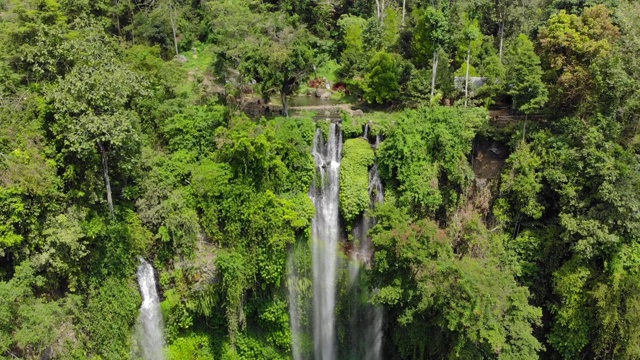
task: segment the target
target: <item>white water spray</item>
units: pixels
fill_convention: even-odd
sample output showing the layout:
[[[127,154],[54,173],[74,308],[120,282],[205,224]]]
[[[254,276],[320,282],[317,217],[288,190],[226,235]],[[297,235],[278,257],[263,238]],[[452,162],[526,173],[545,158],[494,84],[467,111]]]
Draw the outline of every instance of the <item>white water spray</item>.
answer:
[[[313,299],[314,315],[313,319],[315,360],[332,360],[336,358],[335,330],[336,276],[339,230],[339,175],[342,146],[342,138],[340,126],[333,122],[330,127],[329,134],[326,145],[320,128],[316,133],[313,146],[313,154],[316,164],[316,180],[310,192],[310,196],[316,208],[316,212],[312,222]]]

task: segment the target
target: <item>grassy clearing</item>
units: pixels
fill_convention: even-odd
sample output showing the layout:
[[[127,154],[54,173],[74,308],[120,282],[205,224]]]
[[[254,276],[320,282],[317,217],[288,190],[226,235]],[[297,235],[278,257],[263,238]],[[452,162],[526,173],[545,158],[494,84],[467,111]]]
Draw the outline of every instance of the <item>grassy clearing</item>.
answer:
[[[206,73],[211,66],[213,62],[213,52],[211,49],[212,45],[208,44],[201,44],[196,46],[197,58],[193,59],[193,54],[192,50],[183,52],[180,54],[183,55],[189,60],[185,63],[181,65],[186,71],[196,71],[202,73]]]

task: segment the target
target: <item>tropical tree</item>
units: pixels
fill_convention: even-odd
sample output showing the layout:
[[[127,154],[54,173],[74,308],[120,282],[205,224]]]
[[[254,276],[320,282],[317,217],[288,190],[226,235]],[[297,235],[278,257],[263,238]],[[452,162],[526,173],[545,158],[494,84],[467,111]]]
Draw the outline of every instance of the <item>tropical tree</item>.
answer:
[[[340,55],[341,71],[345,77],[349,78],[359,71],[363,70],[366,65],[366,56],[363,38],[363,36],[367,23],[365,19],[351,15],[343,15],[338,21],[338,25],[341,29],[343,36],[344,49]]]
[[[375,103],[382,104],[394,100],[398,97],[400,88],[400,78],[399,69],[397,65],[397,61],[393,55],[381,50],[373,56],[368,66],[368,71],[365,77],[365,90],[364,97],[370,103]]]
[[[421,13],[414,34],[414,49],[419,57],[420,61],[427,58],[427,54],[431,54],[432,58],[431,96],[433,100],[435,89],[435,84],[437,73],[439,57],[440,52],[446,45],[449,40],[449,36],[448,19],[442,10],[429,6]]]
[[[114,206],[109,169],[116,163],[125,164],[133,159],[139,151],[139,136],[137,128],[138,116],[130,107],[133,97],[144,94],[143,81],[124,65],[113,59],[99,59],[94,63],[75,66],[58,84],[50,88],[48,95],[55,111],[54,116],[56,120],[53,130],[64,153],[76,160],[92,162],[93,154],[98,153],[103,174],[109,211],[113,214]]]
[[[469,97],[468,93],[471,62],[472,48],[475,44],[474,43],[481,39],[481,33],[477,19],[468,18],[467,14],[463,14],[464,27],[460,36],[461,48],[466,49],[465,88],[464,86],[465,99],[464,106],[467,107]]]
[[[295,28],[285,23],[284,15],[272,17],[266,21],[262,30],[267,36],[256,34],[255,46],[251,45],[244,49],[240,70],[245,76],[256,81],[257,88],[266,101],[272,94],[279,93],[282,101],[283,109],[283,115],[288,116],[288,97],[298,89],[300,82],[312,72],[315,56],[312,35],[304,28]]]
[[[598,59],[609,58],[614,43],[619,36],[619,30],[613,23],[608,9],[602,4],[594,7],[586,8],[580,16],[567,13],[563,10],[549,18],[546,24],[540,30],[539,37],[543,66],[548,69],[545,75],[546,82],[553,85],[552,98],[556,107],[573,110],[580,104],[588,104],[593,97],[594,83],[594,75],[591,67]]]
[[[526,35],[522,34],[517,37],[509,50],[506,57],[507,66],[508,92],[513,98],[514,107],[527,115],[544,106],[548,99],[548,92],[546,87],[542,80],[542,70],[539,57],[535,53],[533,44]],[[526,117],[523,132],[524,139],[526,128]]]

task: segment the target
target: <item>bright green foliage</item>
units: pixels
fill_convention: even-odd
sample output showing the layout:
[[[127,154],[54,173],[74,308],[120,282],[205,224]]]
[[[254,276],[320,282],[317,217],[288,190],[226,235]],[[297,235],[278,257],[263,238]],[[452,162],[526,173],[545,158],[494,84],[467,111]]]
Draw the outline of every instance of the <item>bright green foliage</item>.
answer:
[[[136,208],[142,222],[158,238],[167,246],[166,251],[171,254],[188,255],[192,253],[196,237],[200,230],[200,225],[193,198],[189,188],[185,186],[195,162],[195,154],[184,151],[179,151],[169,155],[161,153],[154,153],[146,147],[142,152],[142,169],[146,172],[145,177],[139,186],[139,196],[136,202]]]
[[[74,52],[63,44],[68,31],[67,19],[60,9],[60,4],[56,1],[49,1],[41,0],[32,2],[24,2],[14,11],[18,18],[8,29],[8,39],[12,45],[8,48],[11,52],[10,63],[15,69],[24,72],[28,78],[36,80],[46,79],[53,80],[55,76],[63,74],[65,69],[71,61]]]
[[[192,171],[191,179],[197,207],[201,215],[201,222],[208,234],[219,244],[226,247],[216,255],[216,266],[222,279],[219,287],[221,304],[224,308],[231,353],[243,354],[241,336],[248,322],[245,306],[246,294],[251,290],[266,295],[268,287],[276,287],[283,283],[287,247],[295,242],[297,234],[308,228],[314,211],[312,203],[307,194],[313,176],[314,164],[311,154],[311,144],[314,132],[314,123],[309,119],[280,119],[256,123],[243,116],[231,118],[229,127],[219,128],[216,132],[214,159],[204,159]],[[274,331],[266,340],[278,349],[289,349],[288,336],[283,333],[281,317],[275,317],[275,308],[268,311],[268,318],[262,317],[261,323]]]
[[[97,286],[93,286],[89,292],[86,305],[79,317],[79,326],[83,333],[81,339],[85,341],[89,354],[106,358],[118,358],[130,356],[131,348],[131,330],[134,326],[137,309],[140,303],[140,297],[137,290],[132,283],[115,278],[109,278]]]
[[[442,359],[636,359],[640,357],[640,237],[640,134],[640,5],[630,0],[295,1],[73,0],[0,0],[0,359],[130,359],[140,298],[134,281],[139,254],[152,262],[159,275],[169,359],[287,359],[292,345],[286,286],[294,286],[301,327],[308,330],[300,339],[303,357],[313,357],[310,227],[315,208],[307,195],[316,170],[310,149],[317,126],[327,133],[330,123],[306,118],[250,119],[240,111],[252,113],[277,94],[284,104],[312,74],[347,86],[345,98],[366,111],[363,117],[344,116],[340,211],[344,238],[368,205],[367,172],[374,159],[370,146],[360,136],[368,123],[370,140],[380,134],[384,142],[376,150],[385,192],[385,203],[376,207],[375,259],[351,286],[347,266],[337,269],[337,358],[363,358],[362,335],[372,300],[384,311],[383,358]],[[487,81],[467,95],[467,106],[490,106],[495,121],[487,122],[487,111],[436,106],[460,103],[464,93],[454,78],[468,72]],[[486,140],[507,144],[510,154],[500,178],[475,181],[470,165],[502,167],[502,155],[481,144]],[[524,140],[510,110],[537,115]],[[285,283],[289,253],[297,273]],[[117,205],[107,213],[104,188]],[[405,106],[419,110],[397,112]]]
[[[506,55],[508,82],[507,86],[509,89],[508,93],[513,97],[514,106],[519,110],[527,114],[531,113],[540,108],[547,102],[547,96],[548,92],[542,80],[542,71],[539,58],[535,53],[533,44],[526,35],[521,34],[511,45]]]
[[[243,306],[243,296],[244,292],[248,287],[249,277],[252,271],[247,265],[245,259],[242,254],[232,251],[223,251],[217,254],[216,264],[219,270],[222,275],[221,288],[225,295],[223,299],[226,312],[229,339],[231,347],[235,347],[235,343],[240,331],[244,330],[246,323]]]
[[[56,137],[62,152],[69,160],[76,159],[84,168],[68,168],[64,177],[72,181],[76,181],[83,176],[97,175],[83,172],[101,165],[105,184],[109,209],[113,213],[112,191],[109,172],[117,169],[124,173],[131,169],[131,160],[136,157],[139,151],[139,137],[137,129],[137,114],[128,106],[133,100],[134,96],[144,95],[141,78],[113,59],[92,59],[89,63],[77,66],[56,86],[50,89],[48,96],[55,114],[55,123],[52,130]],[[124,159],[118,162],[113,159]],[[76,170],[82,174],[75,174]]]
[[[364,96],[367,102],[382,104],[396,100],[399,95],[400,86],[399,81],[400,76],[397,61],[393,55],[381,50],[373,56],[368,65],[365,77],[364,88],[365,91]]]
[[[271,347],[264,345],[254,338],[246,336],[242,336],[238,338],[237,350],[229,350],[223,354],[223,359],[233,360],[248,359],[252,360],[265,359],[283,360],[287,358],[277,353],[277,351]]]
[[[398,10],[392,7],[388,7],[385,11],[385,14],[382,26],[383,26],[383,34],[382,38],[384,47],[388,49],[393,48],[397,41],[399,37],[400,23],[401,19]]]
[[[210,345],[210,338],[206,335],[193,333],[186,337],[181,337],[174,340],[168,347],[168,360],[213,360],[214,358]]]
[[[484,106],[489,106],[495,103],[495,99],[502,94],[505,88],[504,79],[507,79],[507,70],[500,59],[498,55],[494,53],[484,58],[479,65],[478,70],[481,75],[487,80],[481,87],[475,90],[474,96],[485,99]]]
[[[468,14],[464,13],[460,19],[462,27],[456,37],[458,51],[457,56],[458,62],[461,64],[471,59],[467,58],[475,58],[479,51],[480,51],[483,39],[478,20],[472,17]]]
[[[416,66],[423,65],[431,61],[434,53],[445,47],[450,39],[449,25],[445,13],[441,10],[430,6],[420,12],[417,25],[414,31],[414,39],[412,44],[414,48],[414,52],[416,57]]]
[[[521,143],[514,153],[507,159],[507,165],[511,170],[507,173],[503,173],[501,188],[501,192],[506,196],[498,200],[498,208],[504,208],[507,203],[513,208],[518,211],[518,215],[523,214],[534,219],[539,219],[542,215],[544,209],[537,199],[538,195],[542,188],[540,171],[541,161],[536,154],[531,152],[530,146],[525,143]]]
[[[592,313],[588,311],[587,302],[589,301],[586,291],[586,285],[592,275],[588,267],[582,266],[575,260],[566,263],[563,267],[554,273],[554,289],[561,296],[562,306],[552,308],[556,316],[555,325],[549,340],[554,346],[566,358],[576,357],[588,343],[590,335],[590,323],[592,320]]]
[[[630,312],[637,304],[637,286],[627,281],[636,256],[629,257],[630,250],[637,246],[640,219],[636,210],[640,201],[637,195],[637,162],[613,140],[617,134],[616,128],[609,119],[598,117],[587,123],[575,118],[563,119],[554,127],[556,134],[538,133],[531,144],[521,144],[508,162],[512,170],[503,180],[507,187],[506,198],[499,201],[501,209],[510,209],[507,217],[516,237],[507,247],[515,254],[525,281],[542,290],[535,296],[541,299],[557,296],[557,300],[544,304],[553,316],[548,344],[565,358],[588,357],[600,357],[633,358],[637,347],[626,339],[637,334],[636,319]],[[544,285],[550,276],[553,280],[552,285]],[[536,229],[537,224],[546,224],[540,229]],[[518,234],[524,228],[531,229]]]
[[[44,132],[40,127],[40,121],[34,118],[39,104],[35,97],[13,105],[0,106],[0,184],[0,255],[14,254],[6,258],[6,264],[18,264],[22,258],[13,256],[17,254],[25,254],[33,244],[29,242],[41,228],[39,221],[47,210],[58,207],[57,200],[60,196],[61,182],[57,175],[58,163],[47,155],[49,149],[44,139]]]
[[[362,136],[364,132],[364,128],[369,120],[363,117],[353,117],[345,113],[342,116],[341,130],[344,138],[348,139]],[[370,127],[373,124],[369,123]],[[325,133],[323,127],[323,133]]]
[[[291,334],[288,309],[288,304],[282,300],[275,300],[271,302],[267,302],[261,310],[259,316],[262,329],[268,333],[267,342],[272,346],[281,350],[290,351]]]
[[[351,223],[369,207],[370,200],[368,191],[369,183],[369,167],[373,165],[375,158],[373,150],[367,140],[360,138],[346,140],[343,146],[343,157],[340,168],[340,212],[347,223]]]
[[[469,109],[441,107],[437,107],[406,111],[399,116],[396,125],[382,145],[379,154],[382,176],[399,191],[401,204],[419,213],[433,214],[443,206],[449,211],[458,204],[460,192],[469,184],[472,174],[466,159],[471,150],[471,143],[478,128],[486,122],[486,112],[480,109]]]
[[[381,224],[374,229],[374,242],[376,246],[375,267],[372,273],[374,286],[380,289],[374,297],[375,302],[386,305],[398,322],[390,324],[392,335],[404,358],[416,353],[425,358],[440,354],[453,358],[477,359],[486,358],[513,359],[535,359],[542,347],[532,334],[532,326],[538,322],[541,316],[541,310],[528,304],[528,290],[517,285],[510,273],[489,260],[455,256],[449,239],[436,225],[425,220],[412,224],[400,215],[401,211],[385,203],[376,213]]]
[[[358,72],[364,70],[366,63],[365,51],[364,47],[363,36],[366,24],[366,20],[356,16],[348,15],[344,15],[336,22],[341,29],[343,34],[344,49],[340,56],[340,60],[342,67],[341,72],[346,76],[353,75]]]
[[[45,270],[51,280],[56,279],[66,280],[68,284],[69,290],[74,291],[77,286],[83,270],[81,264],[86,258],[89,251],[87,247],[88,243],[88,239],[83,228],[84,223],[86,216],[86,211],[75,208],[69,208],[67,214],[61,214],[50,220],[45,224],[45,229],[43,230],[44,242],[39,250],[38,254],[34,259],[34,263],[37,267]]]
[[[165,122],[163,130],[168,139],[170,149],[174,151],[183,150],[191,151],[198,154],[206,154],[213,149],[214,132],[217,127],[223,124],[225,113],[225,108],[221,106],[217,106],[209,107],[205,106],[191,108],[185,113],[178,114]]]
[[[63,308],[60,303],[42,298],[36,297],[32,290],[32,286],[43,285],[46,279],[37,275],[31,263],[23,262],[15,268],[16,273],[10,282],[0,282],[0,290],[2,294],[0,298],[0,349],[2,353],[14,352],[14,355],[30,358],[36,357],[60,335],[60,327],[63,321],[67,320]]]

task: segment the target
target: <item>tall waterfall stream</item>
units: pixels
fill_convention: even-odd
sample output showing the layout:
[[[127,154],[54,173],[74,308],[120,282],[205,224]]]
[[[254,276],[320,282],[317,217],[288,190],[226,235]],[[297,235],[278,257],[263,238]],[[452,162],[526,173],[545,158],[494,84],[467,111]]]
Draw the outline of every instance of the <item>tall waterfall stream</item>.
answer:
[[[140,343],[142,352],[142,358],[145,360],[164,360],[164,347],[163,320],[160,306],[159,297],[157,292],[154,271],[153,267],[144,259],[140,257],[140,264],[137,271],[137,278],[142,299],[142,303],[139,311],[139,315],[137,327],[137,338]]]
[[[304,283],[305,274],[295,267],[294,252],[290,253],[288,260],[288,280],[289,308],[292,337],[292,356],[294,360],[312,358],[316,360],[334,360],[338,358],[377,360],[382,359],[382,333],[383,313],[381,308],[367,304],[354,305],[349,326],[349,339],[343,339],[345,349],[340,351],[337,337],[336,304],[341,300],[337,298],[337,279],[340,266],[339,254],[341,234],[339,208],[340,176],[340,165],[342,157],[342,133],[339,123],[331,123],[326,141],[322,131],[318,128],[314,137],[312,153],[316,164],[316,174],[309,193],[316,210],[312,223],[311,254],[312,296],[310,314],[305,314]],[[359,293],[360,270],[362,266],[370,266],[373,254],[373,247],[367,233],[375,224],[375,219],[363,215],[361,221],[355,226],[354,235],[357,245],[350,256],[348,286],[352,294]],[[376,204],[384,201],[383,191],[376,164],[370,169],[369,182],[370,209],[374,209]],[[302,321],[305,317],[310,319],[309,330]],[[381,140],[377,135],[373,149],[377,148]],[[356,294],[352,300],[346,300],[358,304],[359,299]],[[313,353],[310,348],[311,334],[313,343]],[[369,131],[368,125],[365,129],[365,138]]]

